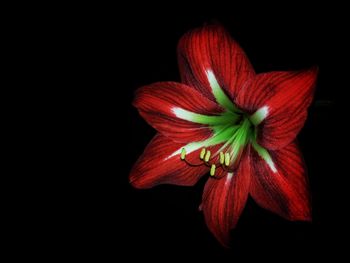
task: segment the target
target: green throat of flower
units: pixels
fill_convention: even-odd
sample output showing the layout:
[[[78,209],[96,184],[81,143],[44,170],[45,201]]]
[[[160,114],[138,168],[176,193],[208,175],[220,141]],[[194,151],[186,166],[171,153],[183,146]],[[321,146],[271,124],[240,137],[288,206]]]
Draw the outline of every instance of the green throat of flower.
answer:
[[[265,119],[268,114],[268,107],[266,106],[259,109],[252,115],[248,115],[237,108],[220,87],[212,71],[207,70],[207,75],[209,83],[212,89],[212,92],[218,104],[222,106],[226,111],[218,115],[204,115],[185,110],[185,109],[173,107],[172,111],[178,118],[207,126],[212,132],[212,136],[204,141],[193,142],[186,145],[168,157],[180,155],[180,159],[185,162],[190,166],[194,166],[207,165],[212,177],[219,178],[217,171],[220,168],[229,173],[234,173],[240,162],[242,155],[249,145],[265,160],[273,172],[276,172],[276,169],[268,151],[258,144],[256,140],[258,129],[258,125]],[[194,163],[186,159],[186,154],[202,149],[198,157],[198,162]],[[212,150],[212,153],[208,148],[209,146]],[[219,173],[223,175],[228,173]]]
[[[255,140],[256,128],[252,123],[248,116],[242,113],[229,111],[227,110],[222,115],[214,116],[208,116],[196,114],[191,116],[192,121],[209,126],[212,131],[212,136],[206,140],[199,142],[190,143],[181,149],[180,159],[186,162],[188,165],[193,166],[205,165],[210,167],[210,175],[215,176],[216,169],[221,168],[228,172],[234,172],[238,165],[242,154],[248,144]],[[192,163],[186,160],[186,153],[202,148],[202,149],[198,157],[199,163]],[[217,149],[214,153],[207,149],[208,147],[217,146]]]

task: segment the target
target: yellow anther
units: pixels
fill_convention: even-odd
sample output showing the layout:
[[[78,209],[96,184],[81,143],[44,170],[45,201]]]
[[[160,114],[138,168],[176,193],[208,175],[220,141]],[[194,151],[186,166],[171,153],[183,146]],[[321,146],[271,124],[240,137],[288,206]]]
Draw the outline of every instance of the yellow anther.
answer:
[[[213,164],[212,163],[210,171],[210,175],[213,176],[215,175],[216,166],[217,165]]]
[[[228,166],[229,166],[230,162],[230,154],[229,153],[225,153],[225,165]]]
[[[186,152],[185,148],[182,148],[181,153],[181,160],[184,160],[186,156]]]
[[[225,157],[223,152],[220,152],[220,164],[224,164]]]
[[[212,153],[208,150],[205,155],[204,161],[207,162],[209,161],[211,154]]]
[[[206,151],[206,150],[207,149],[203,148],[200,153],[200,158],[202,161],[205,155]]]

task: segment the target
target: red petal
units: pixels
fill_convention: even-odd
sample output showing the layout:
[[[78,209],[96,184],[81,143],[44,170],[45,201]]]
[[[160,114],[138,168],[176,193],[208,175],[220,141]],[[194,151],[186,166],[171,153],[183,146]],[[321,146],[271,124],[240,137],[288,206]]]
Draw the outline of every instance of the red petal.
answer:
[[[174,108],[181,108],[196,113],[208,115],[218,114],[218,113],[222,112],[222,108],[202,95],[197,91],[183,84],[171,82],[163,82],[161,83],[157,83],[138,89],[135,97],[134,104],[138,109],[143,118],[152,126],[164,135],[177,142],[187,142],[204,140],[211,135],[211,131],[204,125],[180,119],[174,113]]]
[[[255,80],[251,87],[246,87],[242,89],[235,102],[242,108],[248,112],[252,113],[264,107],[268,111],[266,117],[259,126],[258,143],[264,147],[272,150],[281,148],[293,141],[303,126],[307,116],[307,109],[312,101],[317,73],[317,69],[313,68],[309,70],[297,72],[274,72],[261,74],[257,75]]]
[[[176,143],[158,133],[149,144],[134,166],[129,177],[131,183],[134,187],[141,188],[150,188],[159,184],[171,184],[189,186],[194,185],[200,178],[203,175],[210,170],[204,165],[196,167],[192,167],[188,165],[180,159],[180,154],[170,157],[173,153],[180,149],[184,144]],[[199,155],[201,149],[200,149],[185,156],[187,160],[193,163],[200,163]]]
[[[229,246],[230,230],[235,227],[246,203],[249,191],[250,179],[250,169],[248,155],[247,155],[242,158],[237,171],[233,175],[226,172],[219,168],[217,172],[219,177],[224,176],[222,179],[209,178],[205,186],[201,208],[203,210],[206,222],[210,230],[219,241],[225,246]]]
[[[251,150],[252,170],[250,194],[253,198],[260,206],[277,214],[289,220],[311,220],[311,211],[307,180],[304,163],[299,150],[295,142],[294,142],[282,149],[270,152],[270,154],[275,165],[276,170],[275,174],[267,164],[253,149]]]
[[[222,26],[213,25],[200,28],[192,31],[184,35],[179,42],[178,49],[178,59],[182,81],[190,86],[193,86],[210,99],[214,100],[211,88],[208,82],[207,70],[211,70],[216,78],[221,88],[225,90],[228,96],[232,99],[236,96],[238,92],[246,82],[254,77],[255,73],[249,61],[244,52],[237,43],[233,40],[228,32]]]

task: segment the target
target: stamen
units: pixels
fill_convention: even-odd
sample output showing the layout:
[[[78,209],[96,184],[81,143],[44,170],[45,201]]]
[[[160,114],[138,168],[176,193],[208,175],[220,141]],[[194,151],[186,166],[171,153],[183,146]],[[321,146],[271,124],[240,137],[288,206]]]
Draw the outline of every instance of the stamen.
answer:
[[[225,165],[228,166],[229,166],[230,162],[230,154],[229,153],[225,153]]]
[[[213,164],[212,163],[210,171],[210,175],[213,176],[215,175],[216,166],[217,165]]]
[[[185,148],[182,148],[181,153],[181,158],[180,156],[181,160],[184,160],[186,156],[186,152]]]
[[[204,165],[210,167],[210,176],[214,178],[218,179],[222,178],[222,176],[218,177],[215,175],[216,169],[217,168],[216,164],[209,162],[211,157],[211,151],[204,148],[203,147],[200,153],[200,158],[202,161],[202,163],[197,163],[197,164],[189,162],[186,159],[186,149],[182,147],[180,157],[182,161],[193,167]],[[220,156],[219,158],[220,164],[225,171],[230,172],[234,172],[229,170],[225,167],[228,167],[230,163],[230,153],[227,153],[219,152]]]
[[[202,161],[205,155],[206,151],[206,150],[207,149],[203,148],[200,153],[200,158]]]
[[[220,152],[220,163],[221,165],[224,164],[225,157],[223,152]]]
[[[208,150],[205,155],[204,161],[207,162],[209,161],[211,154],[212,153]]]

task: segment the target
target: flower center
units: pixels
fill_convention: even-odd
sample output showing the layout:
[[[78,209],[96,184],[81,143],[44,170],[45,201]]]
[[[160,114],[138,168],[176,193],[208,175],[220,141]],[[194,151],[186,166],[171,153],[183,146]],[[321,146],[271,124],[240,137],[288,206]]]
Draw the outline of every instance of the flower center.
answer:
[[[254,131],[252,123],[248,116],[242,113],[227,111],[218,116],[202,116],[199,118],[201,122],[205,121],[205,117],[209,117],[211,125],[209,125],[213,132],[213,136],[202,142],[196,142],[188,145],[181,149],[180,159],[191,166],[196,166],[205,165],[210,167],[210,175],[216,178],[220,178],[220,176],[216,176],[216,172],[219,167],[226,171],[232,173],[236,170],[240,161],[243,152],[250,140],[251,136],[253,136]],[[186,152],[191,152],[194,148],[198,149],[202,148],[202,149],[198,157],[198,162],[192,163],[186,159]],[[213,153],[206,148],[210,147],[214,147],[218,145]]]
[[[257,126],[265,119],[270,109],[266,106],[260,108],[253,115],[248,115],[240,110],[226,94],[219,84],[213,72],[208,68],[206,72],[209,84],[216,101],[225,111],[218,115],[204,115],[191,112],[181,108],[174,107],[172,111],[178,118],[207,126],[211,129],[213,135],[209,138],[203,141],[189,143],[172,154],[168,158],[179,155],[181,160],[192,166],[207,165],[210,169],[210,176],[217,178],[223,177],[215,175],[218,167],[230,173],[235,173],[245,149],[250,145],[270,167],[273,172],[277,171],[269,152],[258,144],[256,140],[257,130]],[[198,163],[192,163],[186,159],[186,154],[202,149],[198,157]],[[208,150],[208,146],[213,151]],[[228,173],[220,173],[224,175]]]

